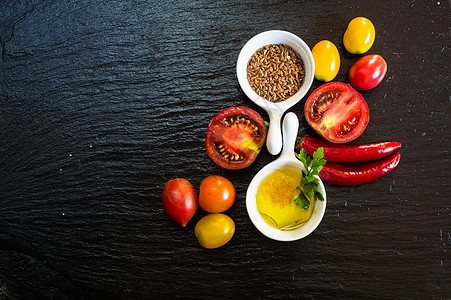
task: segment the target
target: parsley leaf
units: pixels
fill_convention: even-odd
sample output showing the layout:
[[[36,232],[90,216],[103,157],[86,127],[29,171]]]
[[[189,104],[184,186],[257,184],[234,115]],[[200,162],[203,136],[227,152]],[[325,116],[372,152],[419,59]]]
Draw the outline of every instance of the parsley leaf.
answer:
[[[302,171],[302,178],[298,188],[300,192],[298,196],[294,199],[295,203],[305,209],[309,208],[310,204],[310,200],[315,200],[324,201],[324,197],[317,189],[319,182],[317,177],[323,166],[327,162],[324,158],[324,152],[322,147],[319,147],[313,154],[312,158],[308,156],[306,152],[302,148],[299,154],[297,154],[298,159],[303,163],[305,170]]]
[[[308,209],[310,204],[310,202],[302,192],[295,198],[294,202],[295,200],[296,205],[301,205],[301,208]]]

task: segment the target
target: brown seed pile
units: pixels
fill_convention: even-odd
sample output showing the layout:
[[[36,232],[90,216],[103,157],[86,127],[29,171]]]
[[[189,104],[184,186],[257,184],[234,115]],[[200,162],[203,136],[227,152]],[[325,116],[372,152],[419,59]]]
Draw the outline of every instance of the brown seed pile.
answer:
[[[305,70],[303,62],[299,55],[289,46],[282,44],[271,44],[260,48],[252,55],[248,63],[247,70],[247,78],[253,90],[264,99],[273,102],[280,102],[286,100],[297,92],[302,84],[305,76]]]

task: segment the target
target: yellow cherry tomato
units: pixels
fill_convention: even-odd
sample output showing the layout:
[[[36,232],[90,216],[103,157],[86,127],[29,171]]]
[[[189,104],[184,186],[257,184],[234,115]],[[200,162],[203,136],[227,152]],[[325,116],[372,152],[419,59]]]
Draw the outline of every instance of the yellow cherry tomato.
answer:
[[[312,50],[312,54],[314,59],[315,65],[315,78],[324,82],[328,82],[334,79],[338,73],[340,66],[340,56],[338,50],[335,45],[331,42],[327,40],[324,40],[317,43]]]
[[[367,52],[372,46],[374,42],[375,38],[375,30],[374,26],[370,20],[364,17],[358,17],[351,20],[344,34],[343,39],[343,43],[348,52],[355,54],[361,54]]]
[[[228,216],[224,214],[220,213],[214,213],[206,216],[199,220],[195,227],[194,231],[200,245],[205,248],[212,249],[220,247],[224,245],[231,240],[234,234],[235,230],[235,224],[233,220]]]

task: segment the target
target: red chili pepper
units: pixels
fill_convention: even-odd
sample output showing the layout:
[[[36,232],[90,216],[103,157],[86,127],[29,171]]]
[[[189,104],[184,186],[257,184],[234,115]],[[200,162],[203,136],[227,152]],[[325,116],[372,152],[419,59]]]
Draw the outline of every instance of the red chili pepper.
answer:
[[[386,142],[362,145],[351,145],[335,144],[316,138],[310,136],[306,136],[300,145],[300,149],[304,149],[309,156],[312,156],[315,151],[320,147],[323,147],[324,153],[324,158],[328,161],[344,163],[363,162],[379,159],[390,154],[401,147],[401,143],[395,142]]]
[[[319,176],[323,181],[338,185],[356,185],[366,183],[372,181],[390,173],[398,164],[400,160],[400,154],[398,153],[381,160],[359,165],[343,165],[331,162],[326,162],[319,174]]]

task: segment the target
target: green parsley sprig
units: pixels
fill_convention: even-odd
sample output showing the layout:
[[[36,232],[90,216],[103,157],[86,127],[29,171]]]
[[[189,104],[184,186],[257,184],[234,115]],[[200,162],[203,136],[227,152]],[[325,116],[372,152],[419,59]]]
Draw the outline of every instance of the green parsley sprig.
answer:
[[[319,182],[317,177],[323,166],[327,160],[323,159],[324,155],[323,147],[319,147],[313,154],[313,158],[309,157],[306,152],[302,148],[299,154],[297,154],[298,159],[303,163],[305,170],[302,171],[302,178],[300,184],[298,187],[300,191],[299,195],[294,199],[296,205],[301,205],[301,208],[308,209],[311,203],[310,201],[316,199],[324,202],[324,197],[317,189]]]

